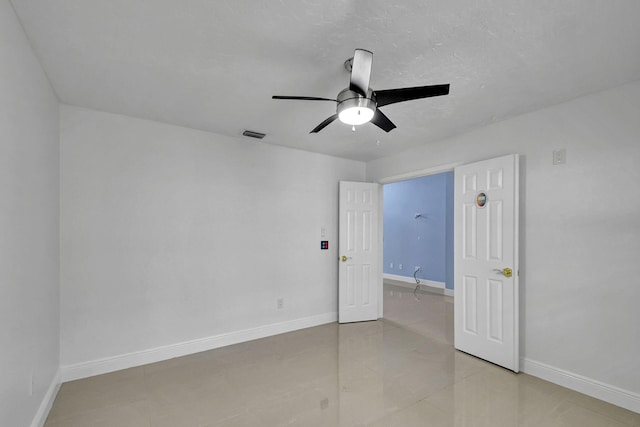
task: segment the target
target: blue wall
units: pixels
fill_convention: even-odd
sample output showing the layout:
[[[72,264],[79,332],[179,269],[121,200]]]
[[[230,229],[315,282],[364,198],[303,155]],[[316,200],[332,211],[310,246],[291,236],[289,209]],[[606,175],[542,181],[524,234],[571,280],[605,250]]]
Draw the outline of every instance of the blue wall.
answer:
[[[384,273],[412,277],[415,265],[421,267],[418,277],[422,279],[445,282],[447,288],[453,290],[453,171],[384,185]],[[414,218],[418,212],[422,217]]]

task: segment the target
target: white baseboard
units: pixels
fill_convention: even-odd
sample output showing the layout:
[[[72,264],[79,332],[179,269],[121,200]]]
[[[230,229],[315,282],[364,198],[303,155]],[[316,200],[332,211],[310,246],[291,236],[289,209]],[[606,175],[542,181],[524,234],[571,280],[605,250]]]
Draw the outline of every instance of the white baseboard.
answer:
[[[42,401],[35,415],[31,424],[31,427],[43,427],[45,423],[56,397],[61,385],[61,373],[59,369],[54,376],[48,389],[44,396]]]
[[[632,392],[613,386],[573,373],[539,362],[525,358],[521,360],[521,370],[526,373],[584,394],[624,408],[634,412],[640,413],[640,394]]]
[[[248,341],[337,321],[337,312],[332,312],[319,315],[247,329],[155,348],[61,367],[61,380],[65,382],[157,362],[235,344]]]
[[[385,279],[392,280],[398,282],[396,285],[414,289],[416,285],[415,279],[412,277],[396,275],[392,274],[384,273],[382,278]],[[445,288],[445,283],[443,282],[433,281],[425,279],[420,279],[420,286],[426,286],[432,288],[439,289],[443,291],[444,295],[453,296],[453,290]]]

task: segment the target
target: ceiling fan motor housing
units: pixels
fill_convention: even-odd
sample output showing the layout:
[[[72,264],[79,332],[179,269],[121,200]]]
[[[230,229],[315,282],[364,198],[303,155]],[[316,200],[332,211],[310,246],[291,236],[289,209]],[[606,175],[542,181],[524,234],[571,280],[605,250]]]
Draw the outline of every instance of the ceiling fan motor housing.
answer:
[[[337,97],[337,113],[341,121],[347,124],[354,125],[359,125],[370,121],[376,110],[375,93],[370,88],[367,92],[367,98],[358,93],[347,88],[340,92]]]

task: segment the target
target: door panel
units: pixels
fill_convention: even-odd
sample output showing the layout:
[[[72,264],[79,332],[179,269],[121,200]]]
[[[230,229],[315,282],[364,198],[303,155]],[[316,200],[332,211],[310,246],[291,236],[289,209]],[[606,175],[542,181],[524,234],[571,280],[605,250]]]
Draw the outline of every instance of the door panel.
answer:
[[[503,343],[503,285],[502,281],[491,279],[488,282],[488,338],[494,342]]]
[[[463,237],[464,259],[476,259],[477,255],[477,244],[476,240],[477,232],[477,220],[476,211],[472,204],[465,204],[463,208],[463,228],[462,233]]]
[[[503,216],[502,201],[497,200],[487,204],[487,252],[488,260],[491,261],[501,262],[503,259]]]
[[[465,276],[463,280],[464,285],[463,292],[463,302],[462,306],[464,309],[464,331],[467,333],[476,335],[478,331],[477,325],[478,321],[477,317],[477,278],[469,276]]]
[[[454,230],[455,274],[454,299],[455,315],[454,340],[456,348],[517,372],[519,368],[518,288],[518,155],[511,155],[461,166],[455,169],[454,216],[455,225]],[[510,268],[514,275],[507,277],[509,273],[505,268]]]

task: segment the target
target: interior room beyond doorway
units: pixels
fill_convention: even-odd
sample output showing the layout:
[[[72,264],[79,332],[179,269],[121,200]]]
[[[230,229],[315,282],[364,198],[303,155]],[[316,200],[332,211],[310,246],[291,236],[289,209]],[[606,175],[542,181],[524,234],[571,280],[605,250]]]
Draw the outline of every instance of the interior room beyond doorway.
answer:
[[[383,271],[385,283],[414,288],[419,283],[421,289],[453,296],[453,233],[454,229],[453,210],[454,171],[449,171],[390,183],[383,185],[384,200],[383,205]]]

